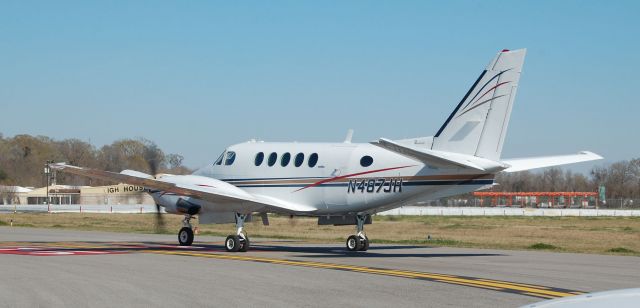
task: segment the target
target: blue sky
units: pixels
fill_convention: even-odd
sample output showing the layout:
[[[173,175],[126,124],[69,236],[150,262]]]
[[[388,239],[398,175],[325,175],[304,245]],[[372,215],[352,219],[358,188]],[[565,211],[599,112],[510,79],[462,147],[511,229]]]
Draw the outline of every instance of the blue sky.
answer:
[[[341,141],[349,128],[355,129],[354,141],[367,142],[379,137],[398,138],[433,135],[495,53],[502,49],[529,49],[502,157],[571,153],[587,149],[605,156],[607,162],[640,157],[640,108],[637,99],[640,37],[640,1],[189,1],[5,1],[0,2],[0,132],[7,136],[26,133],[57,138],[78,138],[100,146],[125,137],[142,137],[156,141],[165,151],[184,155],[187,166],[198,167],[215,159],[224,146],[254,138],[272,141]]]

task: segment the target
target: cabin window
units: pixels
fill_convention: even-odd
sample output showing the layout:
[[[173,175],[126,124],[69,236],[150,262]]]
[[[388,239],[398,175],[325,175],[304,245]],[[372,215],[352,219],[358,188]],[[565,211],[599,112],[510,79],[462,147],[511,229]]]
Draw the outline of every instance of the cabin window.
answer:
[[[262,152],[260,152],[256,154],[255,161],[255,166],[260,166],[262,163],[264,159],[264,153]]]
[[[288,153],[284,153],[281,158],[281,165],[282,167],[286,167],[289,164],[291,157],[290,153],[286,152]]]
[[[295,156],[295,160],[294,163],[295,167],[299,167],[303,164],[304,160],[304,155],[303,153],[299,153]]]
[[[226,155],[226,159],[225,160],[224,165],[232,165],[235,160],[236,156],[235,152],[231,151],[228,151]]]
[[[308,165],[309,167],[314,168],[318,161],[318,154],[316,153],[314,153],[309,156]]]
[[[270,167],[274,165],[276,163],[277,159],[277,153],[273,152],[269,155],[268,162],[268,166]]]
[[[218,158],[215,162],[214,165],[221,165],[224,157],[225,152],[223,152]]]
[[[360,160],[360,165],[363,167],[369,167],[373,162],[373,158],[371,156],[365,155],[367,156],[363,156]]]

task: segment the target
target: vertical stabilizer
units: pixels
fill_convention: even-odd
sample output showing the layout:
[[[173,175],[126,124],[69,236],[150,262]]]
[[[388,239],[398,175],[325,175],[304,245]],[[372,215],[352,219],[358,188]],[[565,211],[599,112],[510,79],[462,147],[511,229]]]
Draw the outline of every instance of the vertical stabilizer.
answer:
[[[472,155],[493,160],[499,160],[501,153],[524,59],[526,52],[526,48],[512,51],[506,50],[499,52],[479,77],[434,137],[432,149]]]

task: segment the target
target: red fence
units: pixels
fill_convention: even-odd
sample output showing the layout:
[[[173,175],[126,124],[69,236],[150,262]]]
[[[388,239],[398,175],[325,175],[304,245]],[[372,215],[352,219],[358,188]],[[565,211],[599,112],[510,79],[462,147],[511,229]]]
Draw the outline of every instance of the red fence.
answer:
[[[523,207],[527,206],[546,207],[572,207],[576,206],[583,207],[598,206],[598,196],[597,192],[473,192],[474,197],[480,198],[480,206],[488,206],[484,204],[486,199],[490,199],[491,206],[503,205],[508,206],[518,206]]]

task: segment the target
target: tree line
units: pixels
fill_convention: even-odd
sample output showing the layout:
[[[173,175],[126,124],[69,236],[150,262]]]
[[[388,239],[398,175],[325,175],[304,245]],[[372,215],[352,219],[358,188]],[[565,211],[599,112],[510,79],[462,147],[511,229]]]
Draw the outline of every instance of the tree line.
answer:
[[[567,191],[593,192],[598,190],[599,185],[604,185],[606,190],[606,198],[621,199],[627,198],[634,199],[640,199],[640,158],[635,159],[622,161],[613,163],[607,166],[595,166],[587,175],[580,173],[575,173],[570,170],[565,170],[558,168],[551,168],[536,172],[527,171],[512,173],[501,173],[497,175],[496,182],[499,184],[493,188],[494,191],[517,192],[540,191],[548,192]]]
[[[16,135],[12,138],[4,138],[0,133],[0,185],[10,185],[39,187],[45,184],[43,172],[45,161],[67,162],[74,165],[116,172],[129,169],[145,172],[151,174],[163,173],[178,174],[187,174],[192,171],[183,165],[183,157],[178,154],[166,154],[153,142],[144,138],[118,140],[108,145],[97,148],[87,142],[76,139],[66,139],[58,141],[44,136]],[[600,185],[605,185],[607,198],[625,198],[640,199],[640,158],[618,162],[605,166],[594,167],[587,175],[557,168],[551,168],[533,172],[501,173],[497,175],[496,182],[500,185],[494,186],[493,190],[517,192],[530,191],[597,191]],[[57,174],[58,183],[73,185],[102,185],[107,183],[82,177],[66,174]]]
[[[161,173],[180,174],[187,174],[192,171],[183,165],[183,157],[178,154],[166,154],[153,142],[144,138],[132,139],[122,139],[98,148],[87,142],[77,139],[55,140],[45,136],[17,135],[11,138],[5,138],[0,133],[0,185],[10,185],[40,187],[46,184],[44,173],[44,168],[46,160],[52,160],[56,162],[66,162],[74,165],[110,171],[119,172],[125,169],[130,169],[153,174]],[[58,184],[77,185],[103,185],[108,183],[70,174],[57,173],[57,180]]]

